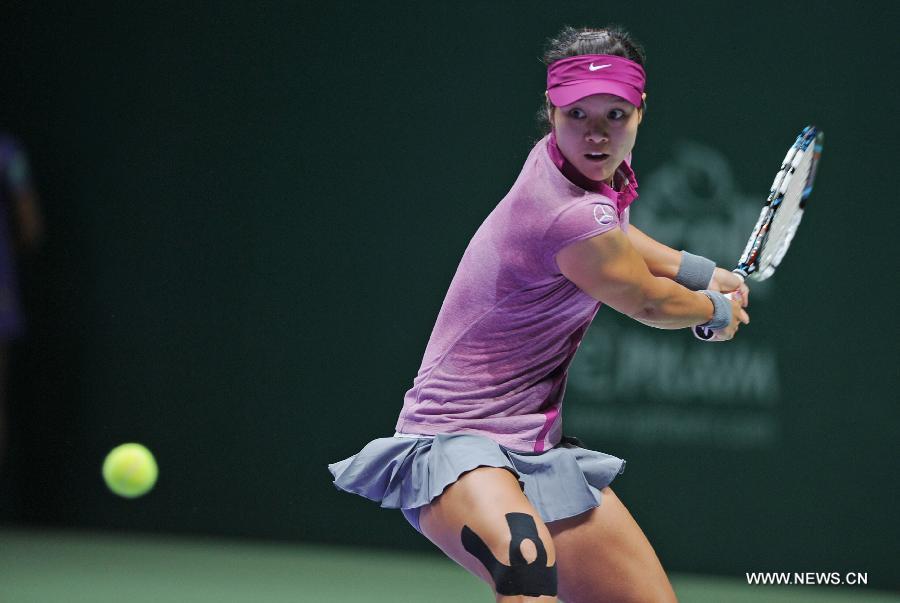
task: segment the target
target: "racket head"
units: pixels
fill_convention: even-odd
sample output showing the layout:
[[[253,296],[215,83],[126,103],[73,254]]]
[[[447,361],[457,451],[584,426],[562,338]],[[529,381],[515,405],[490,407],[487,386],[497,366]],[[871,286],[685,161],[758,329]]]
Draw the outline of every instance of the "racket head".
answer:
[[[813,186],[823,147],[824,133],[813,124],[804,128],[789,149],[775,177],[768,196],[735,271],[743,277],[760,281],[769,278],[781,262],[797,230]]]

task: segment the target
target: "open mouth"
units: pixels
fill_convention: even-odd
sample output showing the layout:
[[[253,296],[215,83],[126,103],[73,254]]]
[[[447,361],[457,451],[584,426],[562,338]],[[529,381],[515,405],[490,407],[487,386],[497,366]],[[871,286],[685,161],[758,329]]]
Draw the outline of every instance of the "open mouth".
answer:
[[[588,153],[583,156],[588,160],[595,162],[601,162],[607,159],[609,155],[601,153]]]

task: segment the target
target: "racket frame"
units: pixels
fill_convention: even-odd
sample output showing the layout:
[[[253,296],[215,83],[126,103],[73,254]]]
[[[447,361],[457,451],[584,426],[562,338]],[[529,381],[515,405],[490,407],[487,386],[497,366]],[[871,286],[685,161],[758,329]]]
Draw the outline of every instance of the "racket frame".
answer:
[[[773,274],[789,246],[813,188],[813,184],[822,150],[824,133],[812,124],[803,129],[789,149],[773,182],[756,224],[753,229],[742,254],[733,272],[745,279],[752,276],[754,280],[764,280]],[[781,250],[779,250],[774,260],[761,271],[759,262],[767,245],[772,223],[783,202],[785,194],[800,163],[811,145],[813,145],[813,153],[809,173],[801,194],[797,215]]]
[[[751,278],[760,282],[772,275],[784,256],[792,240],[804,212],[807,200],[811,193],[823,145],[824,133],[812,124],[804,128],[788,151],[774,180],[767,198],[736,267],[732,271],[743,280]],[[791,219],[786,238],[771,262],[760,271],[760,260],[768,242],[771,225],[784,200],[784,196],[800,163],[812,143],[813,153],[808,176],[802,191],[797,212]],[[708,341],[715,339],[715,331],[696,325],[692,330],[697,339]]]

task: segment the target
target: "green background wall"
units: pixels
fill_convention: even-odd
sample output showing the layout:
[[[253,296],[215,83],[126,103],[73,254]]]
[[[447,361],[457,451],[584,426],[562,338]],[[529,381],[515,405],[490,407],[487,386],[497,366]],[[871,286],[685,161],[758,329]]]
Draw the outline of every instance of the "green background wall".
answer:
[[[592,446],[628,459],[628,470],[614,484],[669,569],[741,575],[746,571],[868,571],[872,586],[897,587],[897,330],[891,319],[897,293],[894,263],[896,122],[891,113],[898,68],[895,3],[650,4],[531,2],[168,5],[104,3],[90,10],[36,3],[3,8],[0,125],[22,137],[29,149],[48,221],[48,245],[25,266],[31,330],[13,362],[12,441],[0,482],[0,518],[4,522],[257,537],[429,549],[396,513],[334,490],[324,465],[353,453],[373,437],[389,435],[457,262],[476,227],[510,187],[538,133],[534,117],[543,96],[542,42],[564,25],[623,24],[647,47],[648,108],[634,156],[642,195],[632,220],[669,243],[733,262],[785,149],[801,126],[815,122],[827,132],[825,155],[809,213],[781,272],[752,296],[752,322],[733,343],[707,349],[684,333],[653,331],[605,311],[598,317],[571,372],[566,427]],[[133,440],[145,442],[158,455],[162,478],[152,495],[131,503],[111,497],[98,478],[101,459],[112,445]],[[760,380],[741,379],[734,369],[750,365]]]

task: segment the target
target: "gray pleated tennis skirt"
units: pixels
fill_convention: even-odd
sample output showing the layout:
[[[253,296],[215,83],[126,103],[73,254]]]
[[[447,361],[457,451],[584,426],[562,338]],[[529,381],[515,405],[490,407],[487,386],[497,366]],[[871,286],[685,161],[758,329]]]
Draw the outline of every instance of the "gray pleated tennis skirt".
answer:
[[[554,448],[541,453],[525,453],[507,449],[487,437],[468,434],[441,434],[433,437],[391,437],[375,439],[354,456],[328,466],[337,489],[357,494],[380,503],[383,508],[401,509],[409,522],[420,532],[418,517],[420,509],[437,497],[463,474],[478,467],[506,468],[516,475],[525,495],[534,506],[545,523],[581,514],[600,504],[602,490],[624,471],[626,461],[611,455],[583,448],[574,438],[566,438]]]

